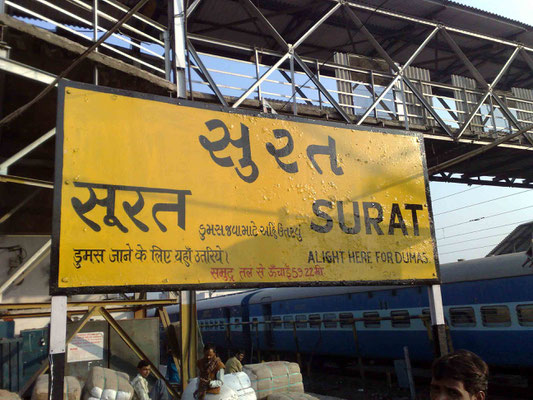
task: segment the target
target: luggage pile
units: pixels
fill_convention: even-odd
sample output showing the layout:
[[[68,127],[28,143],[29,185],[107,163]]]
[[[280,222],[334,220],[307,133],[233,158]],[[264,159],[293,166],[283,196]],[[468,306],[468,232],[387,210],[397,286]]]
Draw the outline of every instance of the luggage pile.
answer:
[[[125,373],[96,366],[91,368],[86,380],[83,392],[83,400],[130,400],[133,395],[133,389],[129,380],[129,376]]]
[[[276,394],[281,394],[294,392],[303,393],[304,391],[302,376],[300,372],[299,364],[285,361],[274,361],[257,364],[249,364],[244,366],[243,370],[248,376],[251,382],[251,386],[254,390],[258,399],[272,398],[268,396]]]
[[[0,389],[0,399],[5,400],[20,400],[20,398],[17,393],[10,392],[6,390]]]
[[[253,388],[249,377],[246,373],[242,372],[236,372],[238,373],[225,374],[224,379],[224,385],[226,385],[235,391],[237,395],[239,400],[257,400],[257,397]]]
[[[81,394],[81,387],[80,383],[76,377],[72,376],[65,376],[64,385],[64,400],[80,400]],[[49,374],[42,374],[37,380],[33,389],[31,400],[48,400],[49,396],[48,388],[49,382]]]

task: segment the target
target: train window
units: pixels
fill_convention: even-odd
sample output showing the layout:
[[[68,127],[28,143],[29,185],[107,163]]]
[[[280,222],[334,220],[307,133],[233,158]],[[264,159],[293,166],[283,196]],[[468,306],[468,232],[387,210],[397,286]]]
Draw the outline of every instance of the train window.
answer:
[[[348,312],[343,312],[345,313],[340,313],[339,316],[340,324],[341,328],[347,328],[352,326],[353,320],[353,314]]]
[[[449,313],[450,313],[451,323],[452,326],[461,327],[472,327],[476,326],[476,319],[474,309],[470,307],[459,307],[455,308],[450,308]]]
[[[518,317],[519,323],[522,326],[533,326],[533,305],[518,305],[516,308],[517,313]]]
[[[307,319],[306,315],[297,315],[295,319],[297,320],[295,321],[307,321]],[[297,322],[296,325],[297,328],[307,328],[307,322]]]
[[[283,321],[287,321],[283,323],[283,327],[286,329],[292,329],[293,327],[293,323],[289,322],[289,321],[293,321],[293,317],[291,316],[284,316],[283,319]]]
[[[366,328],[380,328],[381,322],[379,318],[380,317],[378,312],[364,312],[363,314],[364,326]]]
[[[325,328],[329,329],[333,329],[337,328],[336,315],[335,313],[324,313],[323,316],[324,324]]]
[[[391,314],[390,314],[392,318],[391,323],[392,321],[392,326],[398,328],[405,328],[410,327],[410,323],[409,312],[406,310],[399,310],[395,311],[391,311]]]
[[[480,308],[482,317],[483,325],[489,327],[505,327],[511,325],[510,312],[507,306],[486,306]]]
[[[272,320],[272,327],[273,329],[277,329],[282,328],[281,317],[279,316],[273,316],[271,320]]]
[[[320,328],[321,324],[321,316],[318,314],[310,314],[309,317],[309,324],[311,328]]]

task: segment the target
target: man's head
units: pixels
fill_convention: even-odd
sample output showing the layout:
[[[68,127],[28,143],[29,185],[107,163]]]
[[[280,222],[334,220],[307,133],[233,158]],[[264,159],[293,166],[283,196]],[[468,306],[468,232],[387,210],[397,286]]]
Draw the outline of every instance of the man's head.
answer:
[[[240,349],[236,351],[235,351],[234,355],[241,363],[244,358],[245,354],[244,350]]]
[[[430,396],[431,400],[485,400],[488,386],[488,382],[489,370],[487,364],[479,357],[473,353],[465,350],[460,350],[455,352],[441,357],[434,361],[432,368],[432,378],[430,392]]]
[[[212,358],[216,357],[216,349],[214,344],[209,344],[211,343],[204,345],[204,357],[208,359],[212,359]]]
[[[151,369],[150,364],[145,360],[141,360],[137,365],[137,367],[139,374],[145,378],[146,378],[150,375]]]

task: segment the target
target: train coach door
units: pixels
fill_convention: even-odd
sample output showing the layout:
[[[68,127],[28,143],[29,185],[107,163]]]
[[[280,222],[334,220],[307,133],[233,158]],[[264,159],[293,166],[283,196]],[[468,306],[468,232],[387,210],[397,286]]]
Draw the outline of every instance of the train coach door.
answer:
[[[261,301],[268,301],[268,303],[262,304],[262,308],[263,316],[265,322],[264,327],[264,334],[266,347],[271,348],[274,346],[273,327],[271,322],[272,318],[272,310],[271,297],[266,297],[261,299]]]

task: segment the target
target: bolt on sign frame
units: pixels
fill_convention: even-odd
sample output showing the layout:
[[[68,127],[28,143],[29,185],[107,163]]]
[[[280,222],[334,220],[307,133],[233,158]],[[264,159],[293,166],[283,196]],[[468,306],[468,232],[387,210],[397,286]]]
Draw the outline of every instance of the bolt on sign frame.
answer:
[[[166,290],[170,289],[277,286],[313,286],[320,285],[437,283],[438,273],[423,144],[419,134],[384,130],[370,131],[360,127],[334,123],[316,123],[292,117],[262,115],[252,112],[225,112],[223,108],[65,82],[59,86],[60,99],[58,112],[57,147],[51,289],[52,294]]]

